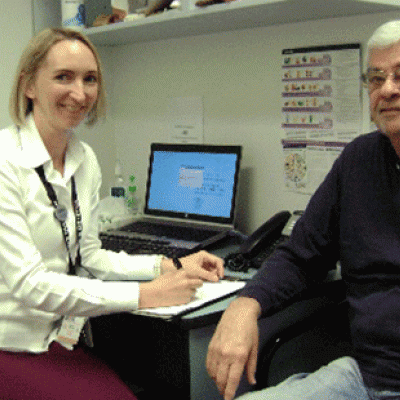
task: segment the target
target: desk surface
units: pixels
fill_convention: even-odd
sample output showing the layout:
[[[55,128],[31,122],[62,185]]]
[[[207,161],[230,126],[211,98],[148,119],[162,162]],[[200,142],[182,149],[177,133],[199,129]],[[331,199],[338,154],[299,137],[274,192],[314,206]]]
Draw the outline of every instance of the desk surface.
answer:
[[[180,327],[187,330],[200,328],[214,324],[216,324],[220,318],[223,312],[233,300],[237,296],[233,295],[231,297],[225,298],[220,301],[217,301],[193,311],[177,319],[167,322],[173,322],[178,323]],[[239,246],[243,242],[243,238],[239,236],[232,236],[221,242],[207,248],[206,250],[218,256],[223,258],[229,254],[237,251]]]

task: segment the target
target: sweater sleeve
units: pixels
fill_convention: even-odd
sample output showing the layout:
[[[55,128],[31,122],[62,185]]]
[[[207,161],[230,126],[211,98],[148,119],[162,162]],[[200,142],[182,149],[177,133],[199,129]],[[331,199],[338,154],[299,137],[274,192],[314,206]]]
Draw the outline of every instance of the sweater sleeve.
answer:
[[[245,287],[240,296],[254,298],[260,303],[263,315],[274,313],[285,306],[308,288],[324,279],[328,271],[335,268],[339,257],[338,247],[338,226],[339,212],[338,200],[340,196],[339,180],[341,167],[341,159],[340,156],[321,185],[312,197],[304,213],[295,226],[288,242],[277,249],[270,258],[266,260],[256,275]]]

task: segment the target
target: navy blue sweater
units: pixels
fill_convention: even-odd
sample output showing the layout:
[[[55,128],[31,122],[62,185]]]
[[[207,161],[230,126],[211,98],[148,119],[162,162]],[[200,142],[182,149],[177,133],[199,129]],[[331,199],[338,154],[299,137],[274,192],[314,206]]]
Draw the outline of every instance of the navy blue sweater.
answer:
[[[366,385],[375,389],[400,391],[400,161],[388,138],[378,131],[359,137],[347,145],[327,176],[310,201],[302,217],[295,226],[288,244],[276,251],[251,282],[247,284],[241,295],[254,298],[261,304],[264,315],[273,313],[284,306],[288,301],[305,289],[325,278],[327,273],[340,261],[350,308],[350,324],[355,354]]]

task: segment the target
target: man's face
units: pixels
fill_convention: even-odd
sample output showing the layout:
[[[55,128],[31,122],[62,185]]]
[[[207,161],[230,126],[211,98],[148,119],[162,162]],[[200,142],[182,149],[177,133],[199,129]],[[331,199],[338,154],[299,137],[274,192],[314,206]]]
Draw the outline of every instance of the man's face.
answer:
[[[371,117],[381,131],[386,134],[389,138],[400,137],[400,83],[398,74],[387,76],[399,70],[400,66],[400,42],[389,47],[378,49],[371,49],[369,56],[369,63],[368,67],[369,71],[382,71],[386,77],[377,87],[370,87],[369,92]]]

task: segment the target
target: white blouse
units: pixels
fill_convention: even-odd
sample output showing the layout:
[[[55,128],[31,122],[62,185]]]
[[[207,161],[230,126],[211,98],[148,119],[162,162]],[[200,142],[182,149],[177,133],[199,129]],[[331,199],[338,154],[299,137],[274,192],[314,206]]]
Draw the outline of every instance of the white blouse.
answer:
[[[0,169],[0,350],[44,352],[56,336],[55,327],[62,315],[85,316],[95,316],[108,313],[134,310],[138,307],[139,283],[131,280],[154,280],[154,266],[158,260],[157,256],[135,256],[103,250],[98,235],[97,212],[101,179],[100,169],[95,155],[91,148],[73,136],[70,140],[65,162],[64,177],[56,170],[36,128],[33,118],[29,116],[27,125],[18,130],[14,126],[0,131],[1,144]],[[55,190],[59,203],[68,209],[67,225],[70,234],[71,250],[76,254],[75,217],[71,200],[71,176],[75,178],[83,225],[81,244],[82,264],[99,279],[91,279],[67,275],[68,265],[68,255],[59,221],[54,218],[54,210],[43,185],[34,168],[43,164],[46,177]]]

